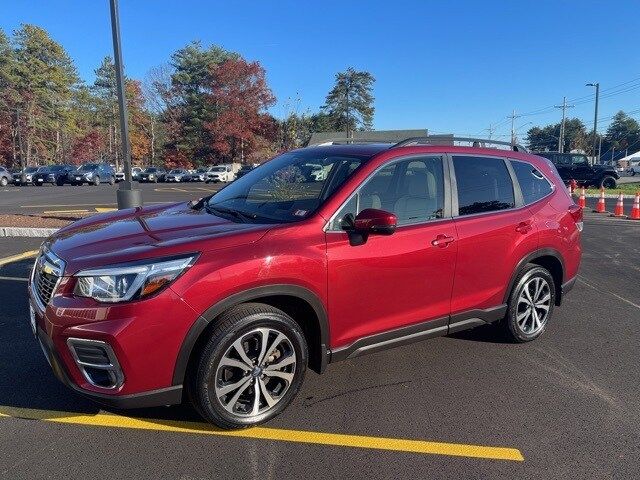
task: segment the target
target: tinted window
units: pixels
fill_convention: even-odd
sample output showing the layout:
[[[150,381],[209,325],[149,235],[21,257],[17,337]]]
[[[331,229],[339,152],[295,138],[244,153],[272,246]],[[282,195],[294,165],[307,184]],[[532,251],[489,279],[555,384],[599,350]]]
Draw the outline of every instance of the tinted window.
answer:
[[[537,169],[530,164],[518,161],[511,161],[511,164],[514,170],[522,192],[524,203],[529,205],[551,193],[552,189],[551,185]]]
[[[515,201],[512,182],[507,168],[503,160],[499,158],[476,157],[466,156],[453,156],[453,162],[457,182],[459,215],[467,215],[501,210],[515,207]]]
[[[356,193],[341,209],[330,228],[334,230],[341,230],[341,222],[348,213],[355,216],[363,210],[369,208],[380,209],[394,213],[398,218],[398,225],[418,223],[443,217],[444,199],[444,189],[442,161],[441,157],[426,157],[392,163],[380,170],[364,183]]]
[[[586,156],[582,155],[572,155],[571,157],[573,166],[574,165],[588,165],[588,162]]]

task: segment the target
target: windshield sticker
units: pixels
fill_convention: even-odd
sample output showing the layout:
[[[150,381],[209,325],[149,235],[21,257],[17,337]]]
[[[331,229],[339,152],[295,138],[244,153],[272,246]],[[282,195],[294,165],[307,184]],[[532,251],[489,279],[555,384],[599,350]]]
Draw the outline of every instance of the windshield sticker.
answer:
[[[303,210],[299,209],[294,212],[294,216],[297,216],[302,217],[306,215],[307,214],[307,210]]]

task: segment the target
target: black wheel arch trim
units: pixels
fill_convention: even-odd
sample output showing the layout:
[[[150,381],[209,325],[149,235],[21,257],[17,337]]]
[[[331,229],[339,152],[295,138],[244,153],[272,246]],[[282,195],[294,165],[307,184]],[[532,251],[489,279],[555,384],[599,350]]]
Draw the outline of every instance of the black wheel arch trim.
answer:
[[[561,286],[565,280],[566,274],[565,262],[560,252],[552,248],[541,248],[530,253],[521,259],[515,267],[504,295],[503,302],[508,304],[508,300],[516,280],[522,269],[526,264],[530,263],[539,258],[549,256],[556,258],[560,263],[562,270],[562,278],[558,285],[556,285],[556,304],[559,305],[561,300],[562,292]]]
[[[329,324],[327,314],[322,302],[315,293],[304,287],[291,284],[275,284],[267,286],[255,287],[229,296],[210,307],[196,320],[189,330],[180,348],[174,369],[172,385],[179,385],[183,384],[192,351],[197,341],[206,328],[223,312],[237,305],[251,301],[257,301],[261,298],[282,295],[296,297],[308,303],[314,311],[318,320],[320,334],[319,349],[320,356],[318,369],[319,373],[323,372],[329,360],[328,348],[329,340]]]

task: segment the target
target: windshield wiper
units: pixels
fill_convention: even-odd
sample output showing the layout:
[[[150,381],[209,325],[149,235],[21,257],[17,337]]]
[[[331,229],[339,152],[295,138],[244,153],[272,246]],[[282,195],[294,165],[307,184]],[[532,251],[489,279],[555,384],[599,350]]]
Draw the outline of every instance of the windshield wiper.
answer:
[[[230,215],[244,222],[251,220],[255,220],[257,217],[257,215],[252,213],[247,212],[243,212],[238,210],[222,207],[217,206],[213,206],[206,204],[205,207],[207,212],[215,215],[218,213],[225,215]]]

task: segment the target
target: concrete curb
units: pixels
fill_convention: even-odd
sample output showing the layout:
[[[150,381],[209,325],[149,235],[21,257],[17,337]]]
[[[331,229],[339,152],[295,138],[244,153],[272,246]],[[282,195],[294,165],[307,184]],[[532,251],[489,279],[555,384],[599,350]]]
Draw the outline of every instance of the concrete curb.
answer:
[[[56,232],[59,228],[47,228],[13,227],[0,227],[0,237],[27,237],[44,238],[48,237]]]

